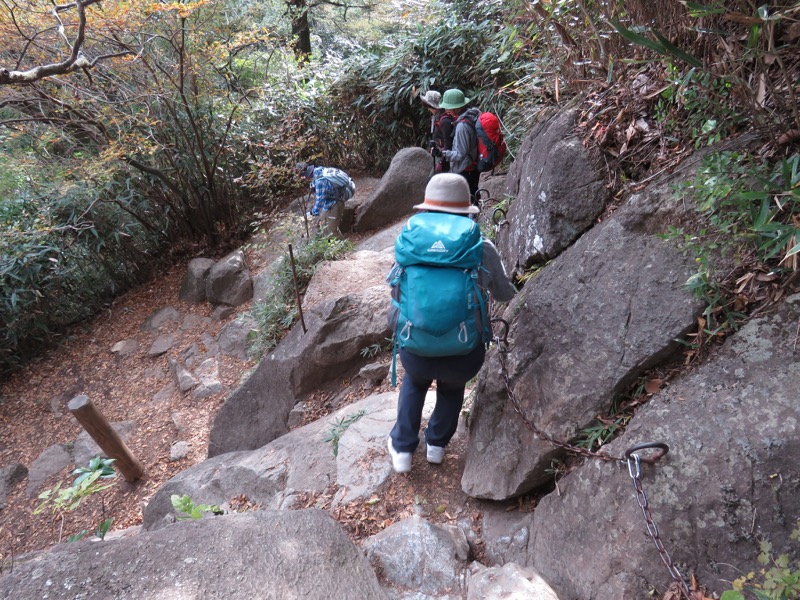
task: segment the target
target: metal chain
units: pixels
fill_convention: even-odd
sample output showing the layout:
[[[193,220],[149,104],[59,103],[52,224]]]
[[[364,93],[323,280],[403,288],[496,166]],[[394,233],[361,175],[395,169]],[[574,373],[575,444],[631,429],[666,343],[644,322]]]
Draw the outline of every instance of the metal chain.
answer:
[[[663,562],[667,568],[673,580],[679,584],[687,599],[692,598],[688,585],[673,562],[660,537],[658,528],[653,519],[649,507],[647,496],[642,486],[640,475],[640,456],[634,452],[647,447],[662,446],[666,448],[666,444],[640,444],[629,449],[626,454],[629,473],[632,479],[638,503],[640,507],[646,524],[647,530],[655,545]]]
[[[499,352],[502,374],[507,392],[513,408],[527,428],[531,430],[538,438],[543,439],[554,446],[585,457],[598,459],[609,462],[614,461],[623,461],[623,457],[616,457],[603,453],[591,451],[585,448],[575,446],[555,438],[538,428],[527,416],[522,409],[520,404],[511,387],[510,379],[505,359],[506,351],[501,342]]]
[[[666,444],[648,442],[633,446],[626,451],[624,457],[617,457],[575,446],[554,438],[537,427],[524,412],[512,389],[506,362],[508,323],[501,319],[492,319],[505,325],[505,337],[495,337],[495,342],[498,346],[502,375],[508,396],[515,411],[527,428],[533,432],[538,438],[543,439],[554,446],[584,457],[598,459],[609,462],[614,461],[626,462],[635,489],[637,502],[641,509],[648,533],[653,540],[661,558],[668,570],[672,579],[680,585],[681,591],[687,599],[691,600],[692,596],[687,584],[674,564],[661,539],[657,526],[653,520],[648,501],[641,482],[641,462],[653,464],[670,450]],[[645,449],[655,449],[656,451],[651,458],[643,458],[635,452]]]

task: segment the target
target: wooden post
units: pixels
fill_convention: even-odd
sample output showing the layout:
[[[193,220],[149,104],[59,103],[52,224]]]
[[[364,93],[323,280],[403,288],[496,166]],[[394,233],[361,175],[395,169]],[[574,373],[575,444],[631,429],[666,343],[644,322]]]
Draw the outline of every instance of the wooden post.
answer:
[[[69,402],[68,407],[71,412],[108,457],[116,459],[115,466],[123,475],[127,482],[133,482],[141,478],[144,472],[142,465],[131,453],[116,431],[112,427],[87,396],[79,394]]]
[[[290,243],[288,246],[290,261],[296,298],[298,306],[299,318],[302,326],[303,334],[307,332],[306,326],[304,320],[302,308],[302,302],[299,289],[292,246]]]

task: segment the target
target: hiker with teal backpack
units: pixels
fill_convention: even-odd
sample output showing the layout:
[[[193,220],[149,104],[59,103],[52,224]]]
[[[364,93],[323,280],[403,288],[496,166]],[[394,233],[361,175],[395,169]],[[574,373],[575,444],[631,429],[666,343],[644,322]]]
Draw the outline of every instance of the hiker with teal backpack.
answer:
[[[295,168],[315,192],[315,202],[306,216],[312,221],[323,235],[341,235],[340,227],[344,211],[344,204],[355,194],[355,185],[351,178],[343,171],[336,168],[311,165],[304,163],[298,163]]]
[[[470,202],[469,186],[462,176],[451,173],[433,175],[426,188],[424,202],[413,207],[420,212],[409,219],[395,242],[395,264],[386,279],[392,288],[392,304],[389,311],[389,322],[394,331],[393,380],[396,356],[400,358],[405,371],[398,398],[397,418],[387,442],[394,472],[409,473],[413,454],[420,442],[419,433],[426,394],[436,380],[436,404],[425,431],[427,461],[435,465],[443,462],[446,447],[456,431],[464,397],[466,383],[477,374],[484,362],[486,347],[491,338],[487,294],[502,302],[510,301],[517,291],[505,271],[496,247],[482,236],[478,224],[469,217],[479,211]]]

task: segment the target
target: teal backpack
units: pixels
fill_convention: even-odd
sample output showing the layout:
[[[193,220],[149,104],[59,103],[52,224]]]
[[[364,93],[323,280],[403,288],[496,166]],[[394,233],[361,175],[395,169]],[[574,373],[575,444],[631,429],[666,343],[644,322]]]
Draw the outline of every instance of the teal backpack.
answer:
[[[396,353],[398,347],[424,357],[466,355],[479,344],[491,341],[491,331],[487,310],[487,295],[478,287],[478,271],[482,262],[483,242],[478,224],[465,216],[432,212],[413,215],[395,240],[396,263],[386,278],[392,289],[392,307],[389,314],[390,324],[394,330],[394,345],[392,379],[394,385]]]

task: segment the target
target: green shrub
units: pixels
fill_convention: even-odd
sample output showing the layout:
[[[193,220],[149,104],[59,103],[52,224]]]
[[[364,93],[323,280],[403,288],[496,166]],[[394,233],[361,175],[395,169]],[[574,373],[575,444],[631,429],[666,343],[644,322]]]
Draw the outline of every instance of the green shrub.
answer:
[[[210,513],[214,515],[219,515],[223,514],[222,509],[217,505],[199,504],[195,504],[188,495],[181,496],[174,494],[170,498],[173,508],[181,514],[178,518],[180,520],[190,519],[195,520],[201,519],[204,513]]]
[[[774,555],[772,544],[767,540],[762,540],[759,545],[758,561],[763,567],[758,574],[751,572],[739,578],[733,582],[733,589],[726,591],[721,595],[720,600],[745,600],[752,597],[758,600],[796,600],[800,598],[800,562],[796,563],[793,569],[790,561],[789,554]],[[794,541],[800,541],[800,520],[798,520],[794,529],[790,535],[790,539]]]
[[[676,190],[694,199],[701,222],[701,226],[690,229],[682,227],[670,227],[664,237],[676,241],[686,254],[694,256],[699,270],[686,281],[686,287],[706,303],[700,335],[708,340],[736,329],[738,323],[744,316],[735,306],[735,293],[723,274],[717,273],[713,267],[718,256],[732,259],[746,270],[760,264],[769,272],[778,273],[797,269],[800,250],[800,155],[796,154],[772,164],[734,152],[717,152],[705,158],[694,179],[677,186]],[[752,273],[739,282],[740,288]]]
[[[35,515],[48,510],[63,523],[64,515],[77,509],[85,499],[114,485],[101,483],[99,479],[110,479],[116,477],[116,473],[112,465],[115,459],[104,459],[98,456],[90,460],[87,467],[78,467],[71,474],[78,475],[70,487],[62,487],[62,483],[58,483],[52,488],[41,493],[37,496],[41,501],[33,511]],[[112,525],[113,519],[104,519],[97,528],[97,536],[102,540]],[[76,541],[87,535],[88,529],[69,537],[67,541]],[[105,504],[103,504],[103,513],[105,513]]]
[[[319,263],[326,260],[333,260],[352,249],[352,245],[349,241],[332,237],[316,236],[306,243],[293,247],[297,290],[288,251],[282,258],[277,270],[270,282],[270,290],[265,299],[255,303],[249,314],[257,325],[250,335],[250,351],[257,356],[263,356],[276,346],[299,317],[299,312],[297,307],[296,292],[303,294]]]

